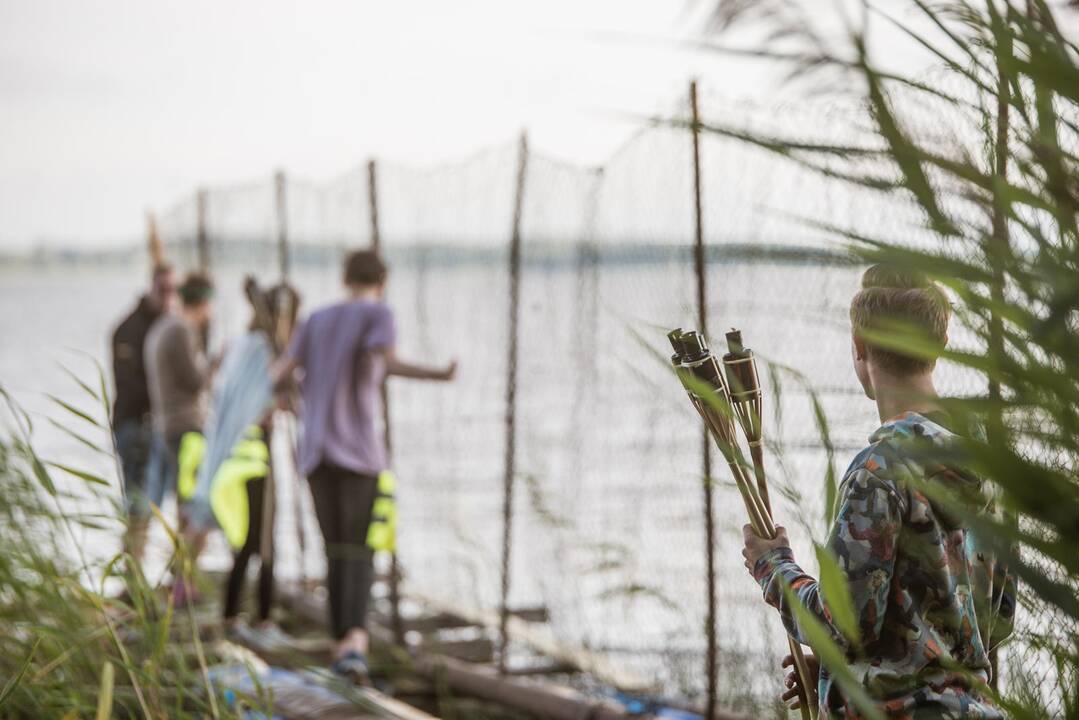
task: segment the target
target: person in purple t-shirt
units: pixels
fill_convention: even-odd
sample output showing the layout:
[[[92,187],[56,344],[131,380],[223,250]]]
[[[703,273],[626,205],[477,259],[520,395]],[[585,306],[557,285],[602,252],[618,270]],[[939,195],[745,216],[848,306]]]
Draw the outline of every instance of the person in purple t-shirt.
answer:
[[[331,633],[337,641],[334,670],[361,681],[367,677],[368,636],[365,627],[367,605],[373,577],[373,553],[366,543],[380,472],[388,467],[383,439],[376,430],[381,413],[381,384],[387,375],[446,381],[454,379],[456,363],[437,369],[405,363],[395,356],[396,333],[393,313],[382,299],[388,269],[375,251],[355,251],[346,258],[344,277],[347,299],[313,312],[295,333],[279,373],[282,378],[300,372],[302,402],[299,471],[308,478],[327,553],[327,582]]]

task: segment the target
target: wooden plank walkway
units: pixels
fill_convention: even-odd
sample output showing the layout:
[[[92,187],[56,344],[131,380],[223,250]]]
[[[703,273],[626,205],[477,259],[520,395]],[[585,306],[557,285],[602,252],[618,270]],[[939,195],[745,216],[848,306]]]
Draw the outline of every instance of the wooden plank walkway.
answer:
[[[547,661],[533,669],[522,669],[520,673],[501,673],[489,662],[469,662],[441,651],[437,638],[423,637],[409,643],[407,649],[414,667],[423,676],[440,679],[457,693],[490,701],[498,706],[550,720],[616,720],[630,717],[624,707],[601,698],[584,694],[561,683],[539,680],[551,670],[567,674],[585,674],[619,689],[650,689],[651,682],[614,664],[600,654],[558,643],[543,622],[534,623],[515,617],[510,619],[508,630],[512,640],[529,647]],[[491,628],[497,624],[497,617],[491,613],[472,612],[405,589],[401,596],[422,607],[424,612],[418,617],[404,619],[405,627],[419,635],[418,629],[438,630],[444,628]],[[281,588],[280,596],[293,612],[314,622],[322,622],[326,614],[325,602],[321,597],[294,587]],[[388,620],[374,612],[370,618],[369,629],[374,643],[393,644],[393,634],[384,623]],[[718,710],[712,720],[750,720],[744,715]]]
[[[220,651],[259,674],[262,686],[272,694],[273,712],[290,720],[438,720],[433,716],[384,694],[373,688],[355,686],[334,676],[328,671],[301,671],[275,676],[267,662],[254,649],[227,641],[221,641]]]

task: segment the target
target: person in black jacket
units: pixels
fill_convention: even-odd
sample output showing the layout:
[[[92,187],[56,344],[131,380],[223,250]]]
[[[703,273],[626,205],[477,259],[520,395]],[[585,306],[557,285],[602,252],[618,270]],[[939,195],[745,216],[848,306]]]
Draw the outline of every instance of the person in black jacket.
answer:
[[[147,490],[147,469],[151,447],[150,399],[144,362],[144,343],[151,325],[160,317],[171,310],[176,291],[175,273],[170,265],[158,265],[153,271],[150,291],[141,297],[135,308],[118,326],[112,336],[112,355],[115,390],[112,423],[115,446],[120,460],[126,511],[130,520],[124,542],[125,550],[141,562],[150,513],[150,503],[160,504],[162,497],[152,498]]]

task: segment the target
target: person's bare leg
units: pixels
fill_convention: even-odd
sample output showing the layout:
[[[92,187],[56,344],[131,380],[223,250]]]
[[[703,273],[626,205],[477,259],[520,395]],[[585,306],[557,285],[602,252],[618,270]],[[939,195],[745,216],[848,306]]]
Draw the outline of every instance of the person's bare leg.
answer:
[[[145,549],[148,533],[149,523],[147,519],[137,518],[132,518],[129,521],[123,540],[124,551],[133,558],[134,562],[140,565],[144,559]]]
[[[179,607],[199,600],[199,595],[194,579],[198,559],[205,546],[209,531],[192,527],[181,506],[179,510],[178,522],[180,538],[187,556],[184,566],[190,571],[191,575],[187,577],[184,569],[179,567],[180,573],[174,575],[173,590],[173,599]]]
[[[187,517],[182,507],[178,510],[178,522],[179,534],[185,544],[193,569],[196,565],[199,557],[205,546],[210,531],[193,527]]]
[[[189,528],[184,533],[193,568],[197,563],[197,561],[205,547],[208,537],[208,531],[202,530],[193,530]]]

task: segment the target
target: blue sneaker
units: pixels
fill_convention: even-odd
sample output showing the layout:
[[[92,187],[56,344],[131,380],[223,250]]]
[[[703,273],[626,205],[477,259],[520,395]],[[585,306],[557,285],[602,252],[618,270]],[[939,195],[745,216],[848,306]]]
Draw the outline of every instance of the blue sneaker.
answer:
[[[336,660],[330,668],[334,673],[357,684],[365,685],[369,683],[370,677],[368,662],[364,654],[354,650],[350,650],[344,655]]]

